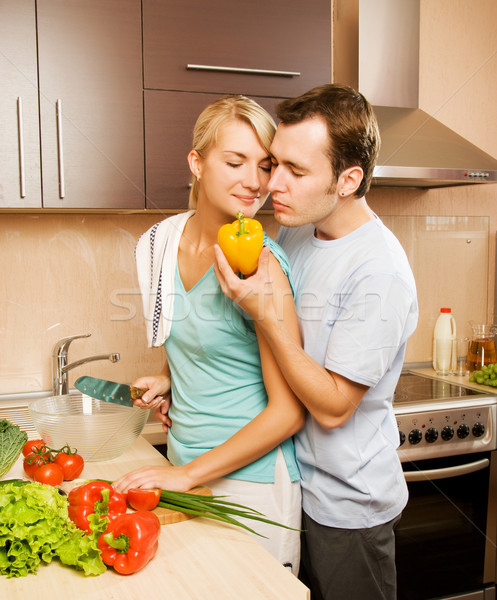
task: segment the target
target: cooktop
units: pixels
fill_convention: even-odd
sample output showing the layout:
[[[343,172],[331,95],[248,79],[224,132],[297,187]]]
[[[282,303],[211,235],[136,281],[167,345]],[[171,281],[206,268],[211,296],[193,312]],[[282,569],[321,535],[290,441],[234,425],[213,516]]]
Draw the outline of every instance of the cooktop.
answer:
[[[427,377],[418,374],[408,373],[401,374],[394,395],[394,406],[406,403],[412,404],[436,400],[444,400],[483,396],[488,395],[487,393],[469,388],[461,385]]]
[[[476,390],[461,384],[448,382],[406,371],[400,377],[394,396],[393,407],[399,432],[400,444],[398,451],[401,462],[406,462],[487,451],[497,449],[497,396],[484,391]]]

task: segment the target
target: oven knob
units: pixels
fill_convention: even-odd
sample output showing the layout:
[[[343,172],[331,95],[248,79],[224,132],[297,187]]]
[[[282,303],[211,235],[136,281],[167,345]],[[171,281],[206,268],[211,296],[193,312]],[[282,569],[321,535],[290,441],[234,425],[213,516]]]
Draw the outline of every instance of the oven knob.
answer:
[[[435,428],[428,428],[425,434],[425,440],[429,443],[434,443],[438,438],[438,430]]]
[[[457,432],[457,434],[458,438],[462,439],[466,438],[469,434],[470,433],[470,429],[468,425],[466,424],[462,424],[458,427]]]
[[[453,427],[449,426],[444,426],[441,432],[441,436],[444,441],[448,441],[452,439],[454,435],[454,431]]]
[[[480,437],[484,435],[485,431],[485,425],[480,422],[478,422],[473,425],[472,432],[474,437]]]
[[[409,443],[415,445],[421,442],[422,440],[422,431],[418,429],[415,429],[410,432],[408,437]]]
[[[405,433],[401,431],[399,431],[399,435],[400,445],[401,446],[405,443],[406,437]]]

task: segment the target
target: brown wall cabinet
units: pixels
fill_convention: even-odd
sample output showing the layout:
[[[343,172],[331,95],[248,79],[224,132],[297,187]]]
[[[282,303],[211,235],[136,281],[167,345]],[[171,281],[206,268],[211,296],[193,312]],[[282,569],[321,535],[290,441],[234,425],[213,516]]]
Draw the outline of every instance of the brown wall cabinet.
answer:
[[[255,0],[251,2],[177,0],[0,0],[0,75],[3,83],[0,92],[0,208],[100,209],[185,209],[190,178],[186,157],[191,145],[191,132],[199,111],[218,95],[238,92],[255,98],[274,115],[274,104],[281,98],[294,96],[331,78],[331,3],[327,0]]]
[[[143,0],[144,51],[144,76],[145,88],[153,89],[252,94],[259,96],[296,96],[313,86],[330,80],[331,44],[331,0],[253,0],[249,2],[234,2],[230,0]]]
[[[141,52],[141,1],[134,0],[40,0],[36,3],[25,0],[1,0],[2,18],[0,44],[11,53],[9,59],[0,58],[1,74],[17,73],[17,78],[9,78],[9,93],[2,87],[0,98],[8,107],[8,115],[2,115],[2,120],[8,120],[9,138],[1,141],[0,151],[9,158],[9,162],[0,164],[0,179],[2,184],[1,207],[39,207],[64,209],[85,208],[144,208],[143,113]],[[36,115],[30,98],[23,86],[36,95]],[[23,121],[18,116],[18,97],[22,97]],[[18,144],[24,134],[24,158]],[[24,196],[20,182],[26,177]],[[41,149],[41,193],[40,188],[40,145]],[[37,65],[39,70],[39,82],[35,78]],[[36,159],[36,136],[39,140]],[[4,39],[4,30],[11,37]]]
[[[192,128],[200,111],[219,95],[234,93],[248,95],[258,101],[274,115],[274,106],[281,98],[295,96],[314,86],[331,81],[331,2],[327,0],[255,0],[251,2],[180,0],[143,0],[143,43],[144,65],[146,173],[147,208],[181,209],[187,206],[190,177],[186,156],[191,147]]]
[[[219,95],[204,93],[174,92],[151,90],[145,90],[145,133],[147,153],[146,171],[147,189],[147,209],[168,208],[187,208],[191,179],[191,174],[187,161],[187,156],[191,149],[193,127],[200,112]],[[275,106],[282,98],[252,97],[275,118]],[[270,208],[270,202],[263,207]]]

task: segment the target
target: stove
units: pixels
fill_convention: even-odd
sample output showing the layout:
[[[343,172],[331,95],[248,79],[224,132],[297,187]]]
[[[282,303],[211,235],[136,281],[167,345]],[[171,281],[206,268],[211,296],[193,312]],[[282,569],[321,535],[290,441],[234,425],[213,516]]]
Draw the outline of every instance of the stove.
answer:
[[[439,598],[496,599],[497,528],[497,396],[456,383],[452,383],[406,370],[400,377],[395,393],[393,405],[401,441],[398,451],[409,492],[409,498],[396,529],[397,600],[425,600]],[[440,560],[449,555],[451,560]]]
[[[435,458],[493,450],[497,448],[497,396],[456,384],[416,374],[408,371],[401,375],[395,391],[393,406],[399,430],[400,442],[398,453],[402,462]]]

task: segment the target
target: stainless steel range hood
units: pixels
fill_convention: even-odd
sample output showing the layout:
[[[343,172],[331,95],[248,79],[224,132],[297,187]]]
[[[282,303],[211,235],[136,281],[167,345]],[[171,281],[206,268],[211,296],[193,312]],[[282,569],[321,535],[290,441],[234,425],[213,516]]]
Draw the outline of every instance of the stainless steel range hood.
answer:
[[[480,183],[497,182],[497,160],[468,141],[419,107],[419,48],[420,0],[336,0],[334,7],[333,40],[333,57],[334,81],[351,85],[363,93],[373,105],[379,124],[382,143],[379,159],[374,174],[373,185],[384,186],[428,188]]]

